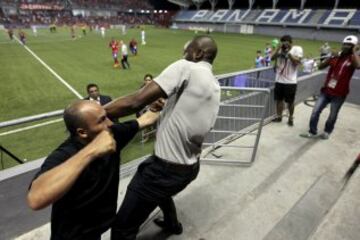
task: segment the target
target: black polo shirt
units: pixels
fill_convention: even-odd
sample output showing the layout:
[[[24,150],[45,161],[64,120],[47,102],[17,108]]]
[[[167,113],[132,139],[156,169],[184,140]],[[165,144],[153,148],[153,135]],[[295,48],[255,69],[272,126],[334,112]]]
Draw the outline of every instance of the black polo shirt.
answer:
[[[83,171],[69,191],[60,199],[52,205],[51,224],[51,240],[69,239],[73,240],[82,239],[87,240],[96,239],[105,231],[109,228],[116,214],[119,179],[120,157],[120,150],[134,137],[138,130],[138,122],[134,120],[123,123],[113,124],[112,129],[117,144],[117,148],[115,153],[92,161]],[[69,138],[47,157],[34,179],[43,173],[61,164],[70,158],[78,152],[85,146],[73,138]]]

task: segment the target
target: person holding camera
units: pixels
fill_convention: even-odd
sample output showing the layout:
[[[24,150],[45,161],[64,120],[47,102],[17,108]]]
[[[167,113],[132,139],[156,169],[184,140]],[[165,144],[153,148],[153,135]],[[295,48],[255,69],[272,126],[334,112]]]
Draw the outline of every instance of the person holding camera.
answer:
[[[308,132],[299,136],[309,138],[319,137],[322,139],[328,139],[334,128],[338,113],[349,92],[349,85],[355,69],[360,69],[360,58],[357,52],[359,49],[357,36],[349,35],[343,41],[341,53],[332,53],[331,57],[325,60],[319,65],[319,69],[323,69],[330,66],[324,85],[321,90],[321,93],[313,109],[310,120]],[[330,113],[326,122],[324,132],[317,137],[317,127],[320,115],[322,111],[329,103],[330,105]]]
[[[280,40],[280,45],[276,49],[271,58],[273,60],[275,60],[275,66],[276,76],[275,83],[274,96],[276,103],[276,110],[277,116],[272,120],[275,122],[282,122],[282,114],[284,106],[284,101],[287,103],[289,112],[288,125],[293,126],[294,103],[297,85],[297,74],[298,68],[301,63],[301,59],[303,56],[303,49],[299,46],[292,46],[292,37],[289,35],[283,35]]]

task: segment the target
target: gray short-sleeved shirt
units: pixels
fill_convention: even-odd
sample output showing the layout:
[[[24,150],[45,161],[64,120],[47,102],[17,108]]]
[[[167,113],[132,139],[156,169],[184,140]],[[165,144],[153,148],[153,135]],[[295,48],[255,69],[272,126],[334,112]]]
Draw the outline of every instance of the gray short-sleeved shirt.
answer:
[[[175,62],[169,66],[157,77],[154,80],[168,96],[167,102],[161,114],[156,137],[155,150],[156,156],[166,160],[182,164],[192,164],[196,162],[201,152],[201,146],[205,136],[214,125],[219,108],[220,100],[220,87],[218,82],[212,72],[212,65],[206,62],[201,62],[195,63],[183,59]]]

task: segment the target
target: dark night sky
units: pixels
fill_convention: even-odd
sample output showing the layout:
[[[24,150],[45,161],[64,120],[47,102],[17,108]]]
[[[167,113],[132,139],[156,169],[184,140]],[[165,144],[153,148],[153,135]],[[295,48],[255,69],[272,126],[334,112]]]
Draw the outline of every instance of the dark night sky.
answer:
[[[309,8],[313,9],[320,8],[332,8],[336,0],[307,0],[307,3],[305,4],[305,8]],[[172,3],[170,3],[166,0],[150,0],[153,5],[154,5],[156,9],[160,9],[177,10],[180,8]],[[279,0],[277,8],[299,8],[301,0]],[[355,8],[360,9],[360,0],[340,0],[338,8]],[[256,0],[253,8],[272,8],[272,0]],[[238,9],[244,9],[248,8],[248,0],[236,0],[233,8]],[[218,0],[217,9],[227,9],[228,5],[227,0]],[[210,3],[207,1],[200,7],[203,9],[210,9],[211,7]],[[196,9],[194,5],[189,9]]]

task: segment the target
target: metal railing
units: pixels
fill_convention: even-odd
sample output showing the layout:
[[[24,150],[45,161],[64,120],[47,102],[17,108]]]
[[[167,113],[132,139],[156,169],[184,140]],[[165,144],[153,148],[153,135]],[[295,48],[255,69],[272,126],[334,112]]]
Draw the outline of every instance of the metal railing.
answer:
[[[249,166],[255,161],[256,154],[259,144],[262,128],[268,109],[269,97],[271,92],[269,88],[248,88],[226,87],[221,87],[223,95],[227,96],[230,91],[233,98],[222,101],[214,128],[210,132],[206,137],[203,145],[205,148],[200,161],[211,164],[229,164]],[[242,152],[234,151],[230,152],[223,149],[241,149]],[[221,153],[214,151],[221,148]],[[234,157],[235,152],[237,157]]]
[[[0,159],[1,169],[5,169],[4,158],[4,154],[5,154],[9,157],[10,157],[11,160],[15,161],[20,164],[24,164],[24,161],[23,161],[7,149],[4,146],[0,145]]]

